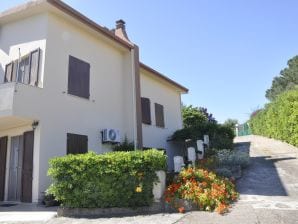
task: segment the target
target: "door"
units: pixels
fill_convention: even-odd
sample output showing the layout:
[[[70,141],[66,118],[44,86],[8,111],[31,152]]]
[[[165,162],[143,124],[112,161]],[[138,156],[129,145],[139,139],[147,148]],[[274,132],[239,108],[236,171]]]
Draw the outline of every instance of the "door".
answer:
[[[23,136],[21,135],[22,136],[17,136],[11,137],[11,142],[10,159],[9,168],[8,197],[8,201],[20,201],[21,197],[22,174],[23,152]]]
[[[0,140],[0,201],[3,201],[4,199],[4,193],[5,183],[6,169],[6,165],[7,147],[7,142],[8,138],[6,137],[1,137]]]
[[[34,139],[34,131],[29,131],[24,133],[24,138],[23,142],[24,148],[23,156],[22,177],[22,192],[21,201],[24,202],[32,202],[32,190],[33,170],[33,159]]]

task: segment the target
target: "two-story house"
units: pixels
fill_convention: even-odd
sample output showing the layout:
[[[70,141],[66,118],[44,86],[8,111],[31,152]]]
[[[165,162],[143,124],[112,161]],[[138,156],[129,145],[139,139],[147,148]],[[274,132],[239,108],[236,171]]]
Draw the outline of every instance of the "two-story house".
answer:
[[[105,137],[119,139],[123,141],[125,137],[134,143],[136,148],[163,148],[169,157],[169,170],[173,167],[172,157],[181,153],[179,148],[166,139],[176,130],[182,128],[181,109],[181,94],[188,93],[187,89],[139,61],[139,47],[128,40],[125,30],[125,23],[121,20],[117,21],[116,28],[112,30],[102,27],[59,0],[36,0],[0,13],[0,200],[10,201],[39,202],[50,183],[47,173],[49,159],[69,153],[83,153],[91,150],[100,153],[111,151],[112,144],[104,141],[102,132],[107,129],[118,130]]]

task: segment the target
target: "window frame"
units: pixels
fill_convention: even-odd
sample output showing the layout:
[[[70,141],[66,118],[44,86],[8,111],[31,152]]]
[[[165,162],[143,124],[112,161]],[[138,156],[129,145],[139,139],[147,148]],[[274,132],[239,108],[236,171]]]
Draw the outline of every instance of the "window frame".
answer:
[[[67,133],[66,142],[66,154],[81,154],[88,153],[88,135],[84,135],[72,133]],[[82,149],[78,143],[79,142],[84,141],[82,140],[86,140],[86,148]],[[81,148],[76,148],[71,146],[70,144],[71,144],[73,140],[72,138],[76,138],[74,142],[76,142],[76,147],[80,147]]]
[[[68,68],[68,80],[67,93],[74,96],[89,100],[90,98],[90,77],[91,69],[90,63],[78,58],[71,55],[69,55]],[[79,78],[81,79],[83,78],[83,74],[77,74],[79,73],[71,74],[73,68],[70,66],[80,66],[80,64],[88,67],[87,78],[86,82],[86,86],[80,86],[83,88],[77,88],[79,87],[75,85],[75,78]],[[73,62],[78,63],[74,65],[70,64],[73,63]],[[78,82],[81,84],[82,84],[82,82]]]
[[[161,104],[157,103],[153,104],[155,105],[155,122],[156,126],[161,128],[165,128],[165,121],[164,110],[164,106]]]
[[[14,64],[12,60],[10,63],[6,64],[5,69],[4,79],[4,83],[9,82],[13,81],[12,80],[12,76],[13,74]],[[10,75],[9,76],[9,80],[7,77],[7,70],[9,66],[11,66]]]
[[[141,97],[141,107],[142,123],[145,124],[150,125],[152,124],[151,113],[151,103],[149,98],[145,97]],[[143,104],[146,103],[147,105]]]
[[[13,60],[6,64],[5,68],[4,83],[11,82],[15,82],[38,87],[40,72],[39,73],[40,63],[40,59],[41,55],[40,52],[41,50],[42,49],[38,48],[34,50],[23,56],[17,60]],[[36,75],[36,80],[33,85],[33,83],[31,83],[32,75],[32,55],[37,52],[37,56]],[[26,74],[26,70],[25,69],[23,73],[20,69],[20,65],[25,59],[29,58],[28,67],[28,74]],[[11,64],[12,68],[9,81],[7,78],[7,69]],[[25,82],[24,76],[25,77],[27,77],[27,81]],[[22,76],[19,75],[22,74]],[[26,69],[26,64],[25,67]]]

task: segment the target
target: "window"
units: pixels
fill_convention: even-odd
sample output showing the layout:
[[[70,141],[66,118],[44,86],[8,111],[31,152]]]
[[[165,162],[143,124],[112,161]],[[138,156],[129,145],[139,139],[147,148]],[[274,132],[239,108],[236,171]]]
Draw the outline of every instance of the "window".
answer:
[[[78,96],[84,98],[89,99],[90,94],[89,90],[90,70],[90,64],[72,56],[69,56],[69,61],[68,82],[68,93],[72,95]]]
[[[8,64],[7,64],[5,69],[5,73],[4,82],[11,82],[12,80],[13,64],[13,62],[12,62]]]
[[[34,85],[37,86],[38,84],[38,76],[39,64],[40,50],[38,49],[39,50],[32,51],[30,55],[31,58],[30,63],[30,85]]]
[[[20,60],[18,70],[18,82],[20,83],[29,84],[30,74],[29,75],[30,67],[30,55],[26,55]]]
[[[141,100],[142,117],[142,122],[145,124],[149,124],[150,126],[151,122],[151,118],[150,103],[150,99],[142,97]]]
[[[87,153],[88,151],[88,136],[75,134],[67,133],[67,154],[78,154]]]
[[[18,60],[13,61],[6,65],[5,72],[4,82],[13,82],[17,81],[20,83],[29,84],[35,86],[39,85],[38,84],[38,73],[39,67],[40,53],[40,49],[37,49],[24,56]]]
[[[156,126],[159,127],[165,127],[164,118],[164,110],[163,105],[161,105],[157,103],[155,103],[155,114]]]

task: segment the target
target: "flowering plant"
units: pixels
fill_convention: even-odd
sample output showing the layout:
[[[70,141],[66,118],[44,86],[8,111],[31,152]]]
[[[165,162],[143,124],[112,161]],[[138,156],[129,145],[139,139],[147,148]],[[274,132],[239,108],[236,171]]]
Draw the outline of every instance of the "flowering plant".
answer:
[[[204,169],[190,167],[182,170],[179,174],[177,179],[172,184],[167,187],[165,194],[165,198],[166,202],[175,206],[175,199],[184,199],[190,201],[197,206],[199,210],[212,211],[216,211],[221,214],[227,212],[231,202],[236,201],[239,195],[235,189],[235,185],[231,181],[225,178],[218,177],[215,173],[208,171]]]

